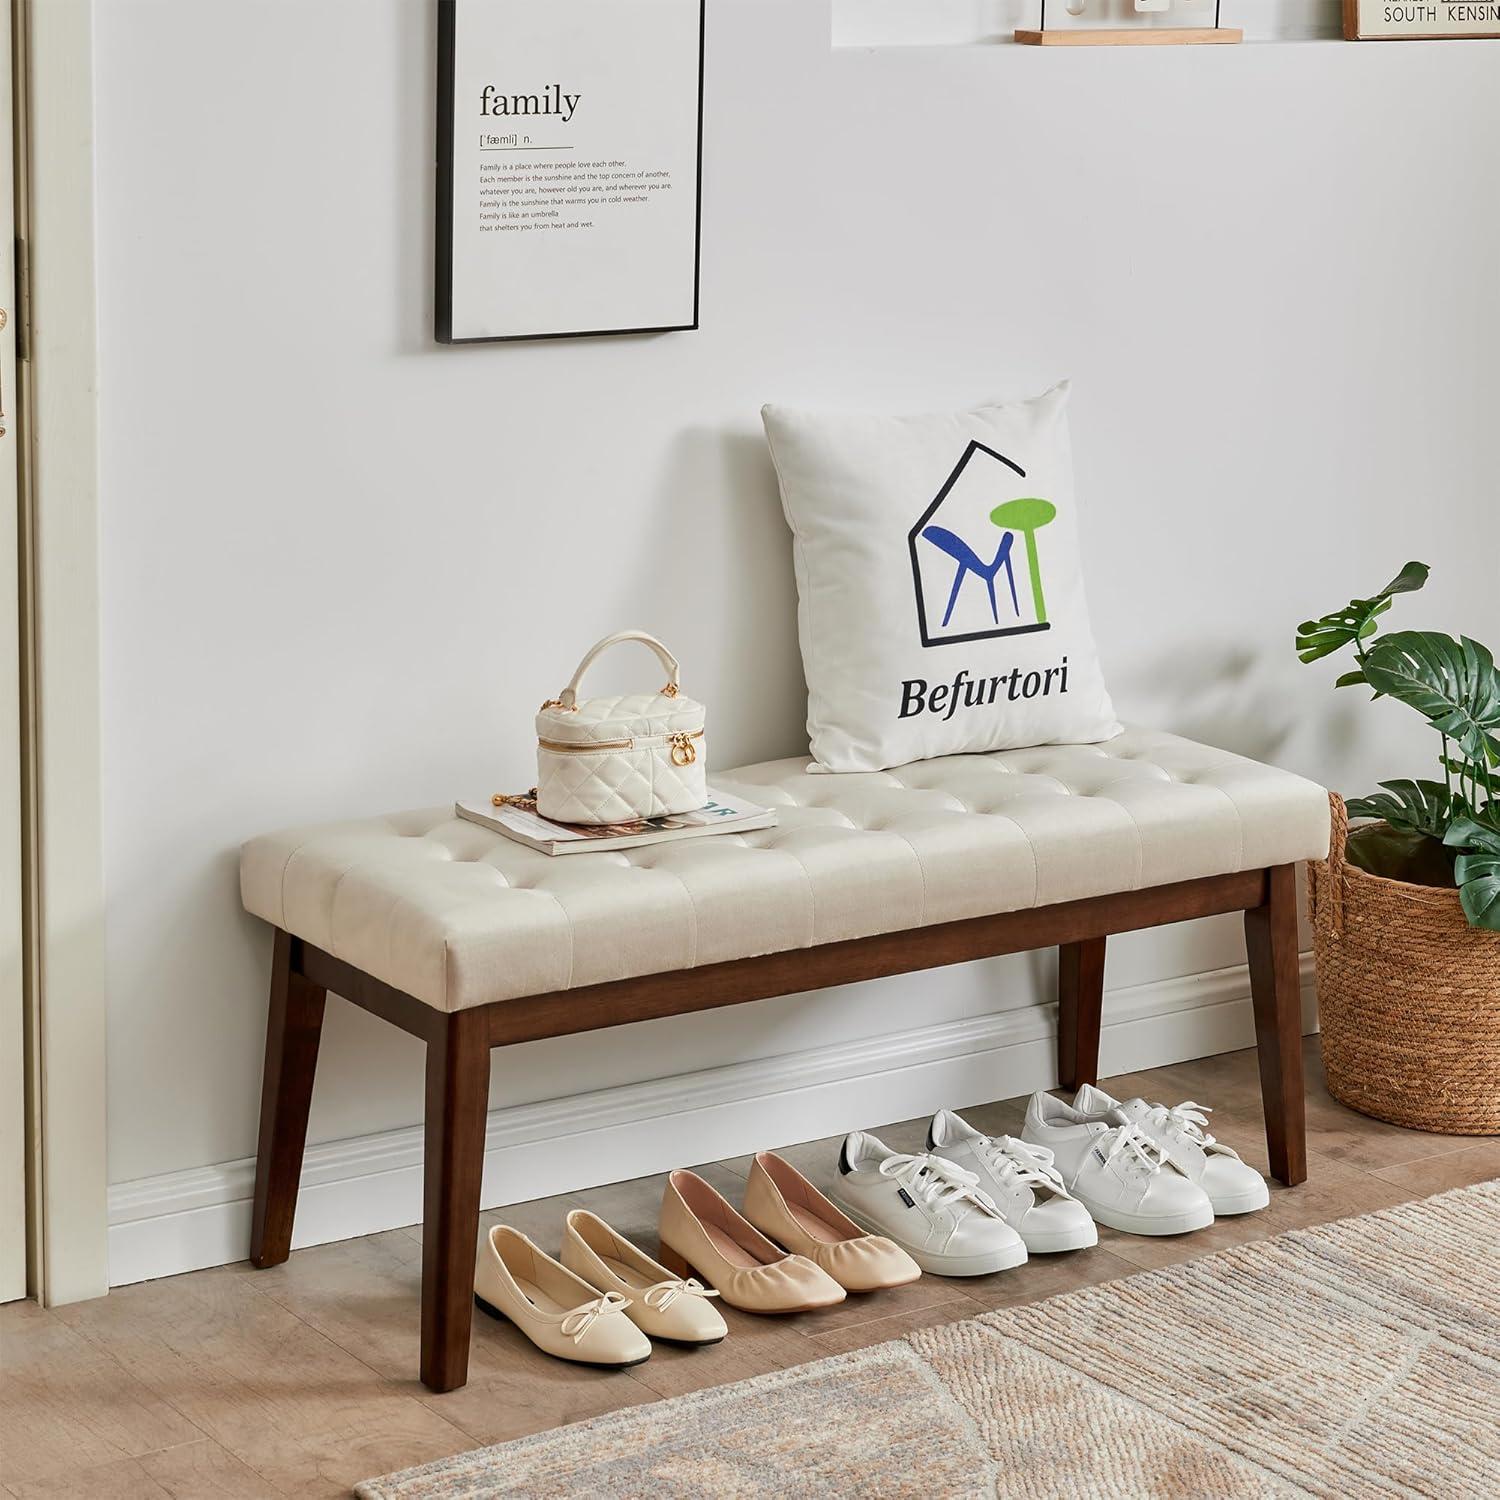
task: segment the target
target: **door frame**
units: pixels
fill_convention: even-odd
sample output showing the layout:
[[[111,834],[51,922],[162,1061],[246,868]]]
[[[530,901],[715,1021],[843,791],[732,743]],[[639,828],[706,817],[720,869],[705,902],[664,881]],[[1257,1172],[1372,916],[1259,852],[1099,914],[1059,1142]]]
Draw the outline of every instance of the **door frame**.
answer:
[[[26,249],[18,277],[23,356],[18,368],[21,494],[23,764],[28,1094],[29,1293],[46,1306],[103,1295],[108,1289],[106,1034],[100,735],[100,623],[98,523],[97,305],[95,291],[93,21],[91,0],[11,0],[16,53],[17,236]]]
[[[22,879],[21,710],[20,665],[19,470],[16,448],[21,439],[16,402],[16,338],[21,323],[15,301],[13,154],[7,137],[0,164],[0,308],[5,318],[0,333],[0,462],[0,608],[6,616],[0,626],[3,657],[0,661],[0,1158],[0,1304],[27,1294],[26,1119],[26,1062],[23,964]],[[8,6],[0,15],[0,118],[13,125],[10,12]]]

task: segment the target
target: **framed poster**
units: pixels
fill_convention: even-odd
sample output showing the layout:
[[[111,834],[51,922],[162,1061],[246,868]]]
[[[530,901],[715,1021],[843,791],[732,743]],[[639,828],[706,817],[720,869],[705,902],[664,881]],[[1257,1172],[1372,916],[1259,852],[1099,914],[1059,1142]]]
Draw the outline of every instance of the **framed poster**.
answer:
[[[445,343],[666,331],[698,327],[704,0],[439,0],[436,338]]]
[[[1344,34],[1347,39],[1411,39],[1500,37],[1500,0],[1343,0]]]

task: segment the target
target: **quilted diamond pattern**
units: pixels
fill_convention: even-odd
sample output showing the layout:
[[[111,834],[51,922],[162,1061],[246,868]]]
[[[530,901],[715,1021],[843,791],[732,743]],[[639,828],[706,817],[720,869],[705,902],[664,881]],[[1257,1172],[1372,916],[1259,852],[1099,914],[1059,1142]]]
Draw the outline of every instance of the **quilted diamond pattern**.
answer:
[[[590,753],[554,752],[542,748],[538,753],[538,807],[544,816],[563,822],[602,823],[625,822],[641,817],[657,817],[701,808],[707,800],[705,740],[695,741],[696,759],[686,766],[676,766],[666,745],[654,745],[629,751],[605,751]]]
[[[933,759],[877,773],[810,775],[805,757],[713,773],[714,785],[778,809],[777,827],[628,850],[551,858],[436,809],[274,834],[253,840],[241,852],[241,888],[246,909],[439,1009],[447,1010],[636,976],[1327,855],[1329,828],[1327,795],[1311,781],[1177,736],[1131,728],[1112,741]],[[624,786],[581,775],[578,792],[600,808]],[[664,771],[654,765],[630,771],[655,790]]]

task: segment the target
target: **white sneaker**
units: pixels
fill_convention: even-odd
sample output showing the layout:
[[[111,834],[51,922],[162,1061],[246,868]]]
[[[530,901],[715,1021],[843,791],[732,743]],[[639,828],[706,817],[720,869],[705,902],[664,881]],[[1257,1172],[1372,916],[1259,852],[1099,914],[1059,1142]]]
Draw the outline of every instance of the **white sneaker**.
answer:
[[[1097,1244],[1097,1229],[1086,1207],[1070,1194],[1053,1165],[1053,1153],[1045,1147],[1031,1146],[1008,1136],[990,1137],[975,1129],[953,1111],[943,1110],[933,1116],[927,1135],[928,1149],[976,1174],[980,1186],[1000,1209],[1008,1224],[1019,1233],[1029,1254],[1050,1253],[1091,1247]]]
[[[979,1276],[1017,1266],[1027,1261],[1027,1247],[990,1198],[977,1187],[977,1176],[936,1155],[894,1153],[873,1135],[856,1131],[847,1136],[840,1154],[836,1187],[829,1197],[861,1227],[895,1241],[925,1271],[947,1276]]]
[[[1168,1163],[1165,1153],[1134,1123],[1117,1110],[1084,1113],[1041,1091],[1030,1099],[1022,1132],[1023,1142],[1052,1150],[1055,1167],[1071,1191],[1099,1223],[1130,1233],[1145,1235],[1173,1235],[1204,1228],[1213,1223],[1214,1211],[1206,1193]]]
[[[1263,1209],[1269,1205],[1269,1188],[1264,1178],[1206,1130],[1209,1108],[1190,1101],[1171,1108],[1136,1098],[1121,1103],[1093,1085],[1084,1085],[1074,1098],[1074,1108],[1086,1114],[1115,1109],[1135,1123],[1158,1146],[1177,1170],[1205,1191],[1217,1216],[1231,1216]]]

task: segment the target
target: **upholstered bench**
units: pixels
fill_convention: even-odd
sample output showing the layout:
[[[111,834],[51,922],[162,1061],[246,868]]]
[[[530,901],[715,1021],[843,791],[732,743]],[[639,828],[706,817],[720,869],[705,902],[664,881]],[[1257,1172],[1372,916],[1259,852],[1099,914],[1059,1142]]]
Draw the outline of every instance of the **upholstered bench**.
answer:
[[[251,1248],[257,1266],[284,1262],[289,1248],[325,994],[329,989],[427,1041],[421,1376],[439,1392],[465,1382],[491,1047],[1047,946],[1059,946],[1059,1079],[1069,1088],[1096,1078],[1107,935],[1217,913],[1244,910],[1271,1169],[1289,1185],[1305,1178],[1294,865],[1327,855],[1330,822],[1325,791],[1300,777],[1170,735],[1134,729],[1107,743],[945,758],[874,774],[810,775],[804,758],[714,772],[714,784],[778,809],[774,829],[552,859],[437,809],[304,829],[254,839],[241,853],[243,904],[276,929]]]

